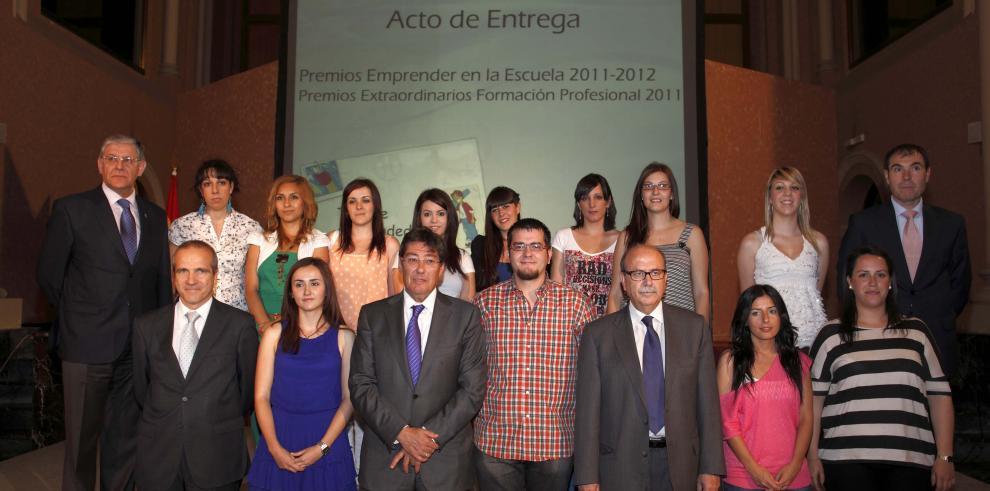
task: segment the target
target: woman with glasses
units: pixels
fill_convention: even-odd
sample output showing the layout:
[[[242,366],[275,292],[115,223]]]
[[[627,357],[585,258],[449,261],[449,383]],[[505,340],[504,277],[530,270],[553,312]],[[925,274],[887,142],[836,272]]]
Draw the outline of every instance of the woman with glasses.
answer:
[[[497,186],[489,193],[486,200],[486,206],[487,214],[485,228],[485,235],[478,235],[471,243],[471,253],[475,271],[476,292],[480,292],[488,287],[511,278],[512,272],[509,262],[507,242],[507,235],[509,228],[519,220],[521,207],[519,194],[507,187]]]
[[[819,332],[811,349],[812,367],[814,426],[808,457],[811,474],[817,488],[905,491],[916,490],[945,490],[954,487],[953,441],[954,413],[949,382],[942,369],[934,338],[924,322],[916,318],[905,318],[900,315],[892,290],[895,281],[889,256],[879,248],[869,246],[852,251],[846,260],[846,281],[850,292],[845,297],[840,318],[825,325]]]
[[[354,337],[352,332],[340,328],[340,312],[335,300],[333,279],[326,263],[322,259],[304,258],[287,271],[289,279],[285,291],[285,304],[281,320],[273,323],[263,334],[258,355],[255,389],[255,405],[259,425],[264,438],[259,444],[247,478],[249,490],[292,491],[355,490],[355,468],[344,429],[353,412],[347,382]]]
[[[576,222],[574,226],[562,229],[555,234],[552,244],[551,280],[563,283],[583,293],[591,301],[597,319],[605,314],[612,277],[612,262],[619,233],[615,228],[616,209],[608,182],[602,175],[588,174],[578,181],[574,194],[575,203],[573,215]]]
[[[411,228],[427,228],[440,237],[445,245],[446,254],[443,279],[438,289],[441,293],[471,302],[475,293],[475,271],[472,259],[468,252],[456,246],[459,224],[457,212],[454,203],[448,194],[440,189],[432,188],[422,192],[416,202]]]
[[[251,235],[248,240],[249,246],[246,263],[245,291],[249,312],[254,316],[260,331],[266,328],[272,320],[277,320],[280,316],[288,273],[297,260],[308,257],[315,257],[328,260],[328,244],[326,234],[314,228],[318,210],[311,188],[305,178],[294,175],[277,177],[272,186],[269,194],[264,230]]]
[[[813,425],[811,383],[809,372],[811,360],[794,346],[795,330],[789,320],[788,312],[780,295],[772,286],[754,284],[740,295],[731,324],[731,347],[722,354],[717,364],[717,382],[719,390],[727,474],[721,488],[728,491],[797,489],[811,491],[811,481],[806,460]]]
[[[215,250],[219,261],[215,297],[222,302],[246,311],[248,307],[245,295],[245,262],[249,246],[248,239],[250,235],[261,232],[261,226],[254,220],[232,208],[232,195],[238,191],[239,186],[235,170],[224,160],[209,160],[202,163],[195,175],[194,189],[201,199],[199,210],[176,219],[169,227],[170,250],[173,254],[177,247],[190,240],[199,240],[207,243]]]
[[[828,264],[828,242],[823,234],[811,228],[807,189],[802,175],[795,167],[781,167],[773,171],[765,189],[764,227],[745,236],[739,246],[738,261],[740,288],[745,289],[756,283],[771,285],[779,291],[787,306],[791,322],[797,328],[796,346],[806,349],[810,347],[818,331],[827,320],[820,291],[824,285]]]
[[[629,224],[619,236],[613,258],[612,279],[607,309],[608,313],[618,311],[624,303],[619,278],[621,271],[621,258],[627,248],[640,243],[655,247],[663,253],[666,261],[667,277],[666,291],[663,299],[664,303],[693,311],[703,316],[707,322],[709,318],[708,251],[702,231],[696,226],[679,219],[680,209],[677,184],[672,170],[665,164],[654,162],[645,167],[637,181],[632,200],[632,211]]]

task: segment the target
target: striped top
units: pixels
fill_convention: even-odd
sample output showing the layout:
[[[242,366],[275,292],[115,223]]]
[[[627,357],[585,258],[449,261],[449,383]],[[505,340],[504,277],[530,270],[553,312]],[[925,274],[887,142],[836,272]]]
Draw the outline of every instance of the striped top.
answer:
[[[857,329],[853,342],[843,344],[840,338],[838,321],[833,321],[822,328],[812,347],[813,363],[811,373],[814,396],[825,396],[821,419],[822,434],[819,445],[820,460],[834,463],[849,462],[871,462],[929,467],[933,466],[936,447],[929,413],[928,396],[951,396],[948,380],[942,371],[932,335],[923,322],[915,318],[904,319],[895,329]]]
[[[663,302],[669,304],[695,312],[695,304],[691,271],[691,263],[690,248],[686,245],[694,226],[686,222],[683,229],[675,243],[653,246],[664,254],[665,262],[665,267],[667,271],[667,283]],[[702,282],[708,279],[701,279]]]

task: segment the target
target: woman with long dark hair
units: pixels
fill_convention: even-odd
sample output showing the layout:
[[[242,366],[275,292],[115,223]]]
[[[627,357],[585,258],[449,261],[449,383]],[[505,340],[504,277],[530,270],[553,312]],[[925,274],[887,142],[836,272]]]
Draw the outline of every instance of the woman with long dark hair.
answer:
[[[620,287],[621,259],[625,250],[633,245],[642,243],[656,248],[664,254],[667,272],[667,289],[662,302],[696,312],[708,321],[710,317],[709,287],[708,283],[709,255],[703,232],[695,225],[679,219],[680,208],[678,187],[672,170],[665,164],[654,162],[646,166],[640,174],[633,192],[631,217],[628,225],[619,237],[613,259],[612,280],[607,310],[608,314],[619,310],[623,304],[623,294]]]
[[[355,331],[361,306],[381,299],[400,291],[393,273],[398,268],[396,260],[400,243],[395,238],[386,234],[380,194],[376,185],[369,179],[359,178],[351,181],[343,190],[339,230],[330,234],[330,266],[337,283],[336,292],[345,327]]]
[[[519,220],[521,208],[520,195],[513,190],[504,186],[497,186],[491,190],[486,199],[486,212],[485,235],[478,235],[471,243],[471,253],[476,273],[476,293],[497,283],[508,280],[512,275],[508,257],[507,235],[509,228]]]
[[[756,283],[772,285],[778,290],[786,303],[793,324],[797,330],[796,346],[806,349],[810,347],[818,331],[827,321],[821,290],[825,281],[828,265],[828,242],[824,235],[811,227],[808,191],[804,178],[798,169],[791,167],[779,167],[772,172],[765,188],[764,227],[745,235],[737,253],[740,287],[744,289]]]
[[[324,260],[328,259],[328,246],[326,234],[314,228],[318,210],[312,190],[305,178],[294,175],[277,177],[272,186],[267,201],[266,219],[262,232],[252,234],[248,239],[249,245],[245,268],[245,293],[249,312],[253,315],[260,331],[265,329],[272,320],[277,320],[281,312],[288,271],[297,260],[308,257],[317,257]]]
[[[561,229],[555,235],[552,242],[551,280],[562,283],[583,293],[592,303],[597,319],[605,314],[612,278],[612,262],[619,233],[615,228],[616,209],[609,184],[603,176],[593,173],[585,176],[577,183],[574,195],[574,226]]]
[[[924,322],[916,318],[904,318],[898,311],[892,288],[895,284],[890,257],[878,247],[868,246],[851,251],[846,260],[846,281],[851,292],[845,296],[841,318],[822,327],[812,347],[813,406],[815,426],[808,456],[811,473],[817,487],[902,491],[919,490],[945,490],[954,487],[953,441],[954,417],[950,387],[942,368],[934,339]]]
[[[347,382],[354,333],[340,328],[341,316],[335,299],[333,277],[325,261],[314,258],[303,258],[293,265],[288,274],[281,319],[273,323],[263,334],[258,354],[255,391],[255,408],[259,426],[264,437],[259,443],[247,480],[251,490],[307,491],[355,489],[355,469],[344,428],[353,413]]]
[[[172,222],[169,228],[170,251],[174,254],[175,249],[186,241],[199,240],[207,243],[216,251],[219,263],[215,296],[219,301],[246,311],[248,306],[245,296],[245,263],[249,247],[248,236],[263,231],[257,221],[233,209],[232,198],[240,187],[234,169],[224,160],[215,159],[202,162],[194,177],[194,189],[202,202],[197,211],[185,215]]]
[[[812,361],[794,346],[796,331],[790,321],[787,309],[779,292],[769,285],[752,285],[741,293],[731,324],[731,348],[723,353],[718,362],[717,379],[720,394],[727,475],[721,487],[727,491],[769,489],[797,489],[811,491],[811,481],[806,460],[813,424],[809,370]]]
[[[443,280],[438,289],[441,293],[468,301],[472,301],[475,293],[475,271],[472,259],[468,252],[456,246],[459,222],[456,208],[450,196],[445,192],[435,187],[424,191],[417,197],[411,228],[427,228],[440,237],[444,243],[446,252]]]

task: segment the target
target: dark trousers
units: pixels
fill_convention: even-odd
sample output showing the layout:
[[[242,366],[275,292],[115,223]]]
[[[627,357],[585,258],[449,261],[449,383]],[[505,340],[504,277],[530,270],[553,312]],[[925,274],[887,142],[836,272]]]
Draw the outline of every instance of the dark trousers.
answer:
[[[191,473],[189,469],[187,458],[185,452],[183,451],[180,468],[175,480],[167,489],[169,491],[238,491],[241,486],[241,480],[216,487],[201,487],[192,482],[190,478]]]
[[[129,350],[114,362],[103,364],[90,364],[62,361],[65,414],[65,453],[62,490],[91,491],[96,486],[97,454],[99,459],[100,490],[133,490],[133,476],[136,446],[136,429],[139,412],[134,396],[132,383],[133,367],[131,354]]]
[[[873,463],[823,463],[825,474],[825,488],[829,491],[858,490],[889,491],[928,491],[932,490],[931,481],[931,470],[914,466]]]
[[[648,457],[649,471],[649,491],[672,491],[672,486],[667,455],[668,455],[667,448],[650,448]]]
[[[482,491],[516,491],[520,490],[543,491],[567,491],[573,467],[573,457],[568,457],[559,459],[543,461],[528,461],[501,459],[486,454],[475,448],[475,461],[479,484]]]

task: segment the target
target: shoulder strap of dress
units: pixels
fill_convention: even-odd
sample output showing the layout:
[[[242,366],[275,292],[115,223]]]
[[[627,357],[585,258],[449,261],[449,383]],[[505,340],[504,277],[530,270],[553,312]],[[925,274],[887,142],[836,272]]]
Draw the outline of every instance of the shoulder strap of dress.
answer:
[[[686,222],[685,221],[685,225],[678,239],[679,242],[686,242],[690,236],[693,229],[693,224]]]

